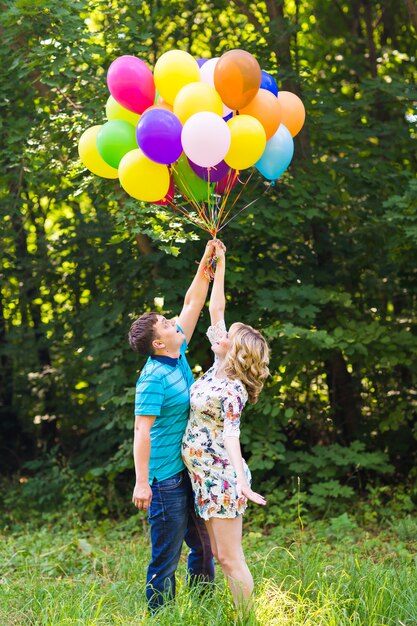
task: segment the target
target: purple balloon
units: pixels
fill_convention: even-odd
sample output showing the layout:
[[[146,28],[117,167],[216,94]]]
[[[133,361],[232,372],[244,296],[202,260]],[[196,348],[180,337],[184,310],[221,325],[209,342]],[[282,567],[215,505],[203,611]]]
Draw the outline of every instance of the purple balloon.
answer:
[[[196,58],[199,68],[201,68],[204,64],[205,63],[210,59],[204,58],[198,58],[197,60]]]
[[[138,145],[145,155],[150,159],[160,164],[170,164],[176,161],[182,153],[181,133],[182,129],[182,125],[178,117],[173,113],[165,109],[159,109],[155,108],[144,113],[139,120],[136,129],[136,136]]]
[[[260,88],[267,90],[274,94],[276,97],[278,94],[278,87],[276,82],[274,78],[267,72],[263,70],[261,72],[261,83]]]
[[[188,160],[190,166],[197,175],[202,179],[206,181],[210,180],[210,183],[219,181],[229,172],[230,168],[224,161],[222,161],[216,165],[210,168],[202,167],[196,164],[189,159]]]

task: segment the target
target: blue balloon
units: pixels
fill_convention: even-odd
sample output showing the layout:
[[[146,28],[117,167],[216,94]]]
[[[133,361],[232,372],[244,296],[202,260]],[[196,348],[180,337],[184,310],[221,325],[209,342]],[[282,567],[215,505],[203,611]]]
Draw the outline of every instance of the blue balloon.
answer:
[[[254,165],[264,177],[270,180],[275,180],[281,176],[283,172],[287,169],[292,159],[294,152],[294,143],[290,131],[281,123],[277,131],[267,143],[264,151],[261,157]]]
[[[261,83],[260,88],[267,90],[271,92],[276,96],[278,95],[278,87],[276,82],[274,78],[267,72],[263,70],[261,72]]]

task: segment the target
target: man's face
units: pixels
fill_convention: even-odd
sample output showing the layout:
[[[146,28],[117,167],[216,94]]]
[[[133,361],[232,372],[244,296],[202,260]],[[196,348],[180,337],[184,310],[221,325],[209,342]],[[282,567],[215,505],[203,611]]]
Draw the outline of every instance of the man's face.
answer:
[[[169,351],[178,351],[184,340],[184,334],[177,329],[175,319],[169,320],[160,314],[157,321],[154,326],[154,333],[155,337],[153,344],[155,350],[160,351],[165,349]]]

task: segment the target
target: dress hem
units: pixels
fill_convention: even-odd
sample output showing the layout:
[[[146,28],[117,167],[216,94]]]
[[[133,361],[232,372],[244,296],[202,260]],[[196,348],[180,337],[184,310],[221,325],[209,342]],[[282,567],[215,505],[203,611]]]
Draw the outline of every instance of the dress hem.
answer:
[[[236,515],[224,515],[226,514],[219,515],[221,514],[215,515],[215,514],[207,516],[204,516],[198,513],[196,513],[198,517],[207,521],[212,518],[223,519],[235,519],[236,517],[243,516],[245,512],[244,510],[243,512],[235,514]]]

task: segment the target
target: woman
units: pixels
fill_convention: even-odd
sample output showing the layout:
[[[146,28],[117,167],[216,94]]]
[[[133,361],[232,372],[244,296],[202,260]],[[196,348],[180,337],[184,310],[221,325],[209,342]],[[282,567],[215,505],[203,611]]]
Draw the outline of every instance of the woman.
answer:
[[[224,320],[225,300],[224,290],[225,256],[223,244],[217,242],[216,247],[217,263],[210,303],[211,325],[207,332],[215,357],[214,365],[192,385],[190,393],[191,408],[188,424],[183,439],[183,458],[189,472],[193,488],[197,514],[204,519],[209,533],[212,551],[227,577],[230,589],[237,607],[249,608],[253,589],[253,579],[245,561],[242,546],[242,517],[249,500],[262,505],[267,504],[263,496],[252,491],[250,472],[241,454],[239,438],[241,413],[246,402],[255,403],[268,375],[269,350],[265,340],[260,333],[251,327],[240,323],[233,324],[227,333]]]

